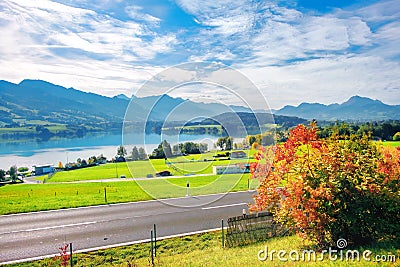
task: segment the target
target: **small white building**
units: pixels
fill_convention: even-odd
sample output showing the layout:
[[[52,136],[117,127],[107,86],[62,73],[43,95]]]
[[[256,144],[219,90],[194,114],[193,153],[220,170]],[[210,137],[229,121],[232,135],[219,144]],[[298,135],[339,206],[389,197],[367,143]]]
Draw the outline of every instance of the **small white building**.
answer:
[[[217,175],[222,174],[229,174],[244,173],[244,169],[237,165],[222,165],[220,166],[213,166],[213,174]]]
[[[50,173],[54,172],[54,167],[52,165],[48,164],[49,165],[33,166],[34,167],[35,175],[41,175]]]

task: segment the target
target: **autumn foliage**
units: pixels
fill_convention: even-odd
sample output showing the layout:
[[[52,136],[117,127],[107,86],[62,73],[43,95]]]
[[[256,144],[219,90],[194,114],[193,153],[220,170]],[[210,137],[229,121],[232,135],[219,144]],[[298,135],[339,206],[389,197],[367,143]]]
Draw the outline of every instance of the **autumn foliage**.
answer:
[[[387,238],[398,238],[400,231],[400,191],[399,187],[400,173],[400,149],[383,148],[369,140],[368,136],[350,136],[344,141],[335,136],[325,140],[317,138],[317,128],[314,123],[309,126],[299,125],[291,131],[287,141],[269,149],[261,148],[256,155],[257,162],[253,164],[251,169],[253,177],[262,180],[252,210],[268,210],[274,213],[276,220],[296,230],[299,235],[314,242],[321,247],[332,245],[340,238],[345,238],[349,243],[358,244],[363,244]]]

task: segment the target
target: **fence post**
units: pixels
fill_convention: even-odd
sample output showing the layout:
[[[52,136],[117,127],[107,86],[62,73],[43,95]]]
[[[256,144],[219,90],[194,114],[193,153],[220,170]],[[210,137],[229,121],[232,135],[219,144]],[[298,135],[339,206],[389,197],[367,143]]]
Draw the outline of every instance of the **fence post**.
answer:
[[[150,235],[151,251],[151,261],[153,267],[154,265],[154,256],[153,251],[154,253],[153,248],[153,230],[150,231]]]
[[[156,230],[156,224],[153,224],[154,238],[154,257],[157,257],[157,239],[156,235],[157,237]]]
[[[226,247],[225,246],[224,237],[224,222],[223,218],[221,222],[222,234],[222,248]]]
[[[73,267],[73,254],[72,241],[70,244],[70,267]]]
[[[105,203],[107,203],[107,194],[106,187],[104,187],[104,195]]]

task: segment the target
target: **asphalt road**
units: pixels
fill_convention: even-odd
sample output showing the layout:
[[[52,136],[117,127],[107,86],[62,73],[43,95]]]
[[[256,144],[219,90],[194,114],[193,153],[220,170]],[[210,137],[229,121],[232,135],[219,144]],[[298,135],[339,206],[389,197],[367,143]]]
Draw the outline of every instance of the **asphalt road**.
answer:
[[[59,253],[58,248],[65,243],[73,242],[73,251],[94,250],[99,248],[149,239],[150,231],[155,223],[157,225],[157,238],[211,229],[220,228],[222,219],[226,220],[230,217],[241,215],[243,208],[247,208],[247,203],[252,203],[252,196],[256,192],[238,192],[224,195],[213,195],[179,198],[162,201],[149,201],[88,207],[53,211],[0,216],[0,263],[15,261],[50,255]]]

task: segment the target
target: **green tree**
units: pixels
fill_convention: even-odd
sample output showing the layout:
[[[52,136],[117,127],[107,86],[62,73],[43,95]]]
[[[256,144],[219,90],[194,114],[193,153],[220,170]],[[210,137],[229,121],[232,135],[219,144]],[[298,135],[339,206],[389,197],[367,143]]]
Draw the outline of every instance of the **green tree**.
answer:
[[[139,160],[139,152],[137,147],[135,145],[132,150],[131,157],[132,155],[132,160],[137,161],[135,160]]]
[[[162,143],[159,144],[157,148],[154,149],[150,157],[150,158],[157,159],[163,158],[167,158],[172,156],[172,150],[170,144],[165,140],[163,140]]]
[[[255,143],[257,141],[256,137],[254,135],[250,135],[246,137],[247,141],[247,144],[250,146],[252,146],[254,142]]]
[[[171,145],[165,140],[163,140],[162,145],[163,151],[166,158],[172,157],[172,152]]]
[[[125,157],[127,154],[126,150],[124,146],[120,145],[117,150],[117,155],[120,157]]]
[[[29,170],[28,167],[20,167],[17,169],[19,170],[17,171],[22,173],[23,172],[27,172]]]
[[[217,147],[218,147],[222,150],[226,149],[225,148],[226,143],[226,139],[225,137],[221,137],[219,138],[218,138],[216,143]]]
[[[0,181],[4,181],[5,180],[5,176],[6,172],[2,169],[0,169]]]
[[[17,179],[17,168],[14,164],[14,166],[11,166],[9,170],[9,174],[13,184],[14,183],[15,183]]]
[[[225,150],[232,150],[233,146],[233,138],[231,137],[225,137]]]
[[[147,158],[146,152],[145,152],[144,148],[140,147],[138,151],[139,153],[139,160],[146,160]]]

